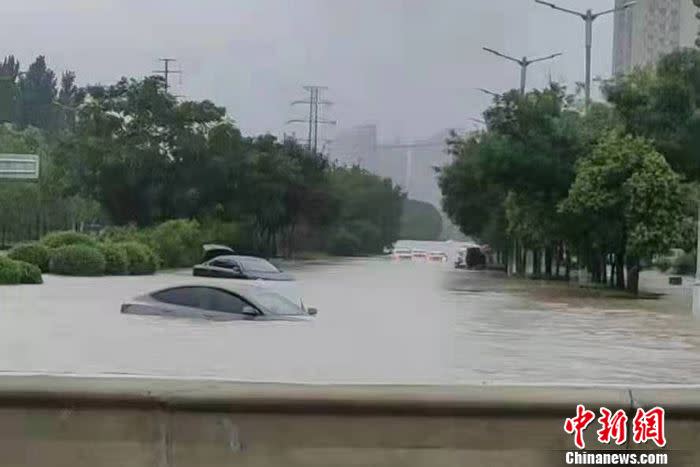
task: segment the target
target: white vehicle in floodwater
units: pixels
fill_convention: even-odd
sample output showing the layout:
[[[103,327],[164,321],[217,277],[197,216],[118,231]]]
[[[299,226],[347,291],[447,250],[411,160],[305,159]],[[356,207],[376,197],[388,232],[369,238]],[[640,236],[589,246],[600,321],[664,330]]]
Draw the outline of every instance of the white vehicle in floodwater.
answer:
[[[408,248],[394,248],[391,254],[392,259],[397,260],[413,260],[413,250]]]
[[[139,296],[121,306],[121,312],[125,314],[155,316],[201,318],[216,321],[257,320],[263,321],[274,320],[302,320],[318,314],[316,309],[306,307],[295,289],[288,286],[283,290],[277,287],[270,286],[271,282],[265,281],[211,280],[207,281],[193,281],[175,285]]]

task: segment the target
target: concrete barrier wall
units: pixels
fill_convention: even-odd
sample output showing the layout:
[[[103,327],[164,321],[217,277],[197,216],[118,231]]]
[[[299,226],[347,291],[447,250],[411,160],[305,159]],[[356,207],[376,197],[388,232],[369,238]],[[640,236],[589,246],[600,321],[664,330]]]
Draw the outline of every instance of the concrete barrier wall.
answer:
[[[316,386],[259,384],[131,378],[85,378],[30,376],[0,376],[0,466],[100,467],[261,466],[497,466],[534,466],[563,465],[564,451],[574,449],[572,437],[563,432],[564,418],[573,416],[579,402],[596,411],[601,406],[626,409],[631,420],[637,407],[666,407],[668,448],[674,465],[700,466],[700,390],[696,388],[674,389],[491,387],[444,387]],[[594,427],[587,432],[588,449],[610,449],[597,444]]]

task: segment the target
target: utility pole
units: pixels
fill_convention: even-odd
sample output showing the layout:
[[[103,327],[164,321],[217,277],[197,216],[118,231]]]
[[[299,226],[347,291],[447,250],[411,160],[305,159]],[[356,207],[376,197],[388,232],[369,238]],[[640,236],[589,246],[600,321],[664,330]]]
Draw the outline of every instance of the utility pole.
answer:
[[[520,94],[525,96],[526,88],[527,72],[528,66],[534,63],[553,59],[562,55],[562,53],[558,53],[543,57],[530,60],[526,57],[519,59],[504,54],[495,50],[483,46],[483,50],[500,57],[514,62],[519,65],[521,70],[520,81]]]
[[[631,1],[619,7],[595,13],[589,8],[585,13],[560,7],[552,3],[541,0],[535,0],[535,2],[566,13],[578,16],[584,20],[585,24],[585,31],[586,37],[585,41],[586,55],[585,97],[585,109],[588,110],[591,102],[591,70],[592,48],[592,30],[593,22],[601,16],[625,10],[635,5],[638,1]]]
[[[309,100],[298,100],[291,103],[292,106],[301,105],[309,105],[308,119],[296,119],[288,120],[286,124],[299,123],[303,123],[308,125],[307,149],[315,155],[318,149],[318,124],[332,125],[336,125],[337,121],[326,120],[319,117],[319,106],[331,106],[333,103],[329,101],[320,99],[320,92],[328,88],[323,86],[304,86],[304,88],[309,94]]]
[[[698,225],[696,255],[697,256],[695,281],[693,289],[693,305],[692,303],[694,317],[700,318],[700,201],[699,199],[698,208]],[[695,42],[696,46],[700,49],[700,29],[699,29],[697,38]],[[700,8],[700,0],[693,0],[694,5],[698,8]],[[695,17],[700,21],[700,12],[698,12]]]
[[[170,68],[170,64],[178,60],[171,58],[160,58],[159,61],[164,63],[164,68],[161,70],[154,70],[153,73],[163,75],[165,83],[165,91],[168,92],[169,88],[169,76],[172,74],[180,74],[183,72],[180,70],[173,70]]]

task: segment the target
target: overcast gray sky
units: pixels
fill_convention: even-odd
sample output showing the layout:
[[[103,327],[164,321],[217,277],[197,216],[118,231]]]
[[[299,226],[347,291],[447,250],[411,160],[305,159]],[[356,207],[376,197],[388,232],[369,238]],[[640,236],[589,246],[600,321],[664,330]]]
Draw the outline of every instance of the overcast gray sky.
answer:
[[[175,57],[184,72],[181,86],[175,77],[176,91],[194,99],[208,98],[225,107],[245,133],[294,131],[283,124],[287,119],[303,115],[303,109],[291,110],[289,101],[303,97],[302,84],[322,84],[329,87],[326,97],[336,103],[327,115],[339,121],[341,128],[366,123],[377,123],[383,141],[422,139],[447,128],[472,126],[467,117],[479,115],[490,99],[473,89],[480,86],[500,91],[517,86],[519,75],[517,66],[480,51],[483,44],[516,56],[564,52],[564,58],[531,67],[529,86],[543,86],[549,77],[572,84],[584,78],[584,21],[526,0],[27,0],[1,3],[0,55],[16,54],[25,68],[36,55],[44,53],[54,71],[75,70],[81,83],[110,83],[122,76],[142,76],[159,67],[157,57]],[[598,19],[594,33],[593,75],[609,76],[611,68],[613,16]],[[563,7],[605,9],[612,7],[614,0],[557,0]]]

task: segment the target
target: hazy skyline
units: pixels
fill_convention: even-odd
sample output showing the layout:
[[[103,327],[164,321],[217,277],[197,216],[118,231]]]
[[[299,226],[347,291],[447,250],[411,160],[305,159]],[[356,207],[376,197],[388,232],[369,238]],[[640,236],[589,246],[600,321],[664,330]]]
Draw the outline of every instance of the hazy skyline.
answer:
[[[181,86],[175,76],[173,92],[191,99],[210,99],[225,107],[244,133],[305,132],[303,126],[285,126],[286,119],[305,115],[303,108],[292,109],[288,103],[303,96],[303,84],[323,84],[330,88],[325,97],[336,103],[327,116],[338,120],[340,129],[368,123],[377,123],[382,141],[423,139],[450,127],[472,127],[469,117],[478,116],[489,103],[489,98],[475,90],[478,86],[500,91],[518,86],[519,72],[517,66],[481,51],[484,45],[514,56],[540,56],[563,51],[559,59],[530,67],[528,88],[545,86],[549,76],[570,86],[584,78],[584,21],[526,0],[200,0],[196,2],[153,0],[27,0],[0,5],[4,25],[0,32],[0,56],[15,54],[25,69],[37,55],[46,54],[49,66],[58,74],[67,69],[76,71],[79,83],[113,83],[122,76],[143,77],[160,68],[157,57],[175,57],[183,73]],[[611,72],[613,15],[599,19],[595,24],[593,76],[609,76]],[[612,8],[614,0],[557,0],[560,5],[578,10]]]

